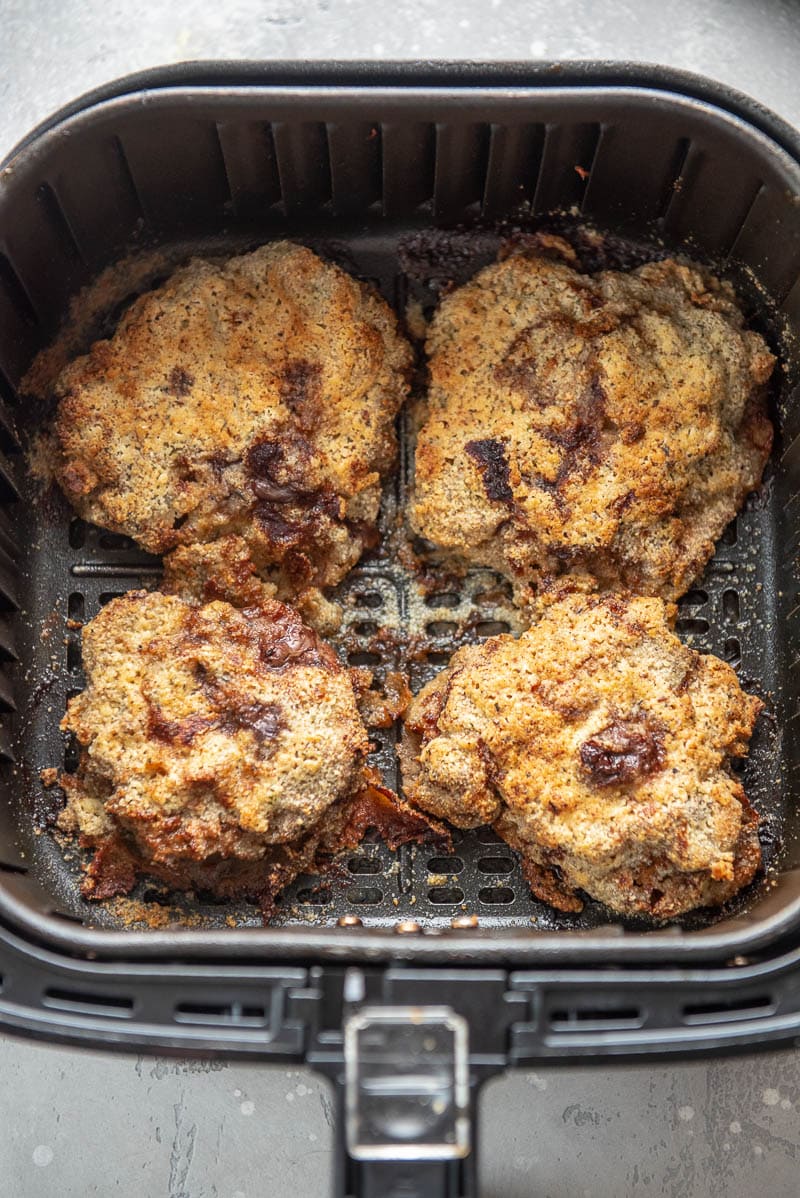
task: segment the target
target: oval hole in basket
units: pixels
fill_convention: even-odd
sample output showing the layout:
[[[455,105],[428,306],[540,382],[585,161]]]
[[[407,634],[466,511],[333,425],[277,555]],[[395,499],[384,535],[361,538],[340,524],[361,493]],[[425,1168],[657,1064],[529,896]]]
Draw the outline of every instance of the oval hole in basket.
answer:
[[[507,874],[512,872],[514,867],[514,860],[509,856],[493,856],[480,858],[478,862],[478,868],[480,872],[490,874]]]
[[[101,548],[108,550],[137,549],[136,543],[129,537],[125,535],[107,532],[102,532],[99,538],[99,543]]]
[[[724,531],[719,539],[719,544],[726,546],[736,546],[738,533],[737,528],[737,521],[735,517]]]
[[[348,654],[348,664],[355,666],[370,666],[380,664],[381,658],[379,654],[373,652],[361,651],[356,652],[352,652]]]
[[[701,618],[681,618],[677,620],[675,625],[676,631],[689,635],[701,635],[708,632],[710,626],[708,620]]]
[[[513,890],[508,887],[486,887],[480,889],[478,897],[481,902],[492,905],[504,905],[513,902],[515,895]]]
[[[724,660],[732,666],[736,666],[740,664],[741,658],[741,646],[738,638],[732,637],[725,640],[723,654]]]
[[[362,886],[363,887],[352,887],[347,891],[346,898],[348,902],[360,905],[377,905],[382,901],[383,893],[379,888]]]
[[[76,518],[70,522],[68,533],[69,546],[74,549],[79,549],[83,547],[86,541],[87,525],[83,520]]]
[[[110,591],[101,593],[98,598],[98,603],[100,607],[103,607],[114,599],[119,597],[125,593],[121,591]]]
[[[503,844],[502,838],[489,826],[485,826],[476,830],[476,837],[480,843],[485,844],[496,845]]]
[[[79,671],[81,667],[82,661],[81,645],[77,640],[69,639],[67,645],[67,670],[72,673]]]
[[[680,599],[680,607],[689,606],[701,606],[708,602],[708,593],[700,589],[696,588],[690,590]]]
[[[444,856],[431,858],[427,864],[427,869],[430,874],[456,874],[462,871],[464,867],[463,860],[457,856]]]
[[[359,636],[369,637],[377,633],[378,629],[377,621],[360,621],[352,626],[354,632]]]
[[[451,654],[446,651],[437,650],[427,651],[426,659],[429,664],[436,665],[440,665],[444,666],[448,664],[450,659]]]
[[[72,592],[68,598],[68,617],[73,620],[78,621],[83,621],[85,614],[85,602],[83,593],[79,592]]]
[[[383,606],[383,598],[379,592],[371,591],[369,592],[362,592],[354,594],[354,601],[357,606],[374,609]]]
[[[382,863],[378,857],[360,856],[362,857],[351,857],[348,862],[348,869],[351,873],[372,875],[381,873],[383,869]]]
[[[458,887],[434,887],[429,890],[428,895],[429,899],[432,903],[440,905],[449,904],[451,905],[461,903],[464,899],[464,891]]]
[[[736,623],[740,618],[740,602],[738,592],[732,588],[728,588],[723,592],[722,599],[723,614],[728,621]]]
[[[454,608],[458,606],[460,602],[460,597],[458,593],[454,592],[442,592],[428,595],[425,600],[425,604],[430,608]]]
[[[458,624],[453,621],[444,621],[439,620],[426,623],[425,629],[428,634],[435,637],[447,636],[456,633],[458,629]]]
[[[476,634],[483,637],[489,637],[504,634],[510,632],[510,625],[507,621],[499,620],[479,621],[475,626]]]
[[[297,902],[307,905],[323,906],[329,904],[331,900],[331,895],[329,890],[323,887],[318,888],[305,888],[299,891],[297,895]]]

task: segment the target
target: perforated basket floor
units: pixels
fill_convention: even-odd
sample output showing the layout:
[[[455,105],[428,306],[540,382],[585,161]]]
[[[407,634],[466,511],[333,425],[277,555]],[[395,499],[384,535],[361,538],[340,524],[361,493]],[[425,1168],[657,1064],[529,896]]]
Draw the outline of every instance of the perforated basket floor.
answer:
[[[135,243],[163,255],[162,269],[194,252],[235,252],[278,236],[293,236],[377,286],[401,315],[412,298],[429,311],[442,287],[462,281],[492,257],[519,204],[532,223],[554,208],[640,240],[647,235],[737,271],[757,321],[776,346],[780,329],[800,325],[800,171],[795,160],[754,125],[685,95],[615,86],[526,86],[518,79],[513,86],[402,88],[187,86],[98,104],[33,141],[0,186],[0,392],[16,422],[29,425],[36,414],[17,400],[17,385],[33,354],[53,336],[68,298]],[[114,593],[158,583],[159,564],[125,541],[74,521],[58,496],[39,497],[1,424],[0,501],[10,501],[0,516],[0,649],[6,713],[0,717],[0,906],[10,899],[50,936],[47,916],[102,928],[127,928],[137,912],[130,904],[88,904],[78,895],[79,861],[51,835],[54,795],[39,782],[41,768],[75,768],[75,749],[57,729],[69,696],[82,686],[78,628]],[[721,913],[693,915],[684,927],[725,926],[731,938],[775,935],[799,902],[794,674],[800,624],[795,567],[800,415],[792,387],[798,376],[794,339],[787,338],[774,398],[783,434],[769,480],[724,536],[708,569],[681,603],[678,633],[697,649],[714,652],[735,664],[743,684],[767,702],[742,776],[764,819],[761,833],[768,875]],[[394,855],[375,840],[343,858],[327,878],[300,879],[284,896],[275,923],[323,928],[350,914],[377,928],[411,919],[435,929],[472,915],[487,929],[549,934],[613,923],[595,903],[576,916],[558,914],[532,899],[512,853],[489,831],[455,835],[451,854],[407,848]],[[337,647],[345,658],[383,673],[406,667],[415,691],[446,662],[455,647],[516,625],[498,580],[474,573],[457,586],[445,576],[428,596],[401,570],[389,535],[340,588],[347,624]],[[167,929],[184,922],[198,929],[260,923],[257,910],[175,896],[143,881],[136,893]],[[396,786],[395,729],[375,732],[375,760],[389,785]],[[387,531],[405,502],[408,466],[404,431],[402,462],[384,514]],[[383,626],[405,633],[410,652],[379,636]],[[126,292],[110,296],[108,329]]]

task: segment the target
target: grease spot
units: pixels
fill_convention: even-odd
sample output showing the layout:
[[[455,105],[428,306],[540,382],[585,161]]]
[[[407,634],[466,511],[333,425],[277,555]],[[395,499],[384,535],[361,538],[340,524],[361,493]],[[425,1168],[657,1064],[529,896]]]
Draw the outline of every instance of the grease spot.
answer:
[[[695,1112],[693,1107],[686,1105],[688,1106],[683,1106],[678,1109],[678,1116],[681,1121],[688,1122],[694,1118]]]
[[[53,1149],[48,1145],[40,1144],[35,1147],[32,1154],[32,1159],[34,1164],[39,1167],[44,1167],[49,1166],[53,1159]]]
[[[780,1101],[780,1095],[778,1090],[773,1088],[768,1088],[763,1091],[762,1098],[763,1105],[772,1106],[776,1106]]]
[[[254,1113],[255,1107],[254,1101],[247,1100],[241,1103],[240,1108],[241,1114],[245,1116],[250,1116]]]
[[[741,1125],[739,1121],[734,1121],[729,1124],[729,1129],[731,1133],[737,1135],[741,1133],[742,1129]]]

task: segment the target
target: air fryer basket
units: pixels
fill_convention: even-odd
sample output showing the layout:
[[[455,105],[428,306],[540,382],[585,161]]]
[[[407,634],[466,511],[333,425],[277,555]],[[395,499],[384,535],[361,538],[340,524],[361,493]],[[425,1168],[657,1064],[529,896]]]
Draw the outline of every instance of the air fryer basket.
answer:
[[[349,1062],[379,1071],[409,1032],[401,1017],[357,1025],[364,1011],[424,1004],[432,1011],[426,1049],[447,1093],[445,1111],[466,1117],[468,1101],[444,1063],[466,1052],[473,1084],[497,1067],[548,1057],[706,1050],[794,1036],[800,1023],[800,976],[794,962],[800,916],[796,700],[800,591],[794,571],[800,491],[797,333],[800,328],[800,145],[794,132],[747,101],[687,76],[614,67],[531,68],[266,68],[254,66],[185,68],[124,82],[78,104],[30,136],[0,171],[0,786],[0,962],[4,973],[0,1017],[9,1026],[73,1040],[306,1059],[338,1077],[345,1057],[341,1023],[349,1018]],[[112,594],[158,581],[158,564],[127,541],[74,520],[58,496],[41,499],[26,472],[13,429],[32,422],[17,387],[35,353],[54,337],[72,295],[130,251],[159,252],[162,266],[194,252],[232,252],[281,236],[295,237],[377,285],[401,314],[410,298],[430,307],[442,282],[466,278],[494,253],[500,228],[557,211],[621,236],[706,258],[734,278],[783,363],[774,394],[780,442],[765,485],[728,530],[705,574],[682,602],[678,629],[697,648],[724,656],[768,703],[743,776],[761,813],[769,878],[717,919],[695,916],[680,926],[657,930],[616,923],[591,903],[580,917],[558,915],[532,900],[510,852],[490,833],[460,836],[450,852],[402,849],[397,859],[377,841],[364,845],[328,885],[301,882],[288,894],[275,927],[261,928],[254,910],[237,910],[237,928],[225,926],[231,909],[201,905],[202,926],[135,931],[79,898],[77,875],[44,827],[52,806],[38,772],[71,760],[57,727],[67,699],[81,685],[79,644],[69,621],[89,619]],[[396,664],[373,634],[386,619],[397,619],[421,635],[414,689],[439,668],[460,638],[496,632],[514,617],[479,573],[420,602],[386,542],[344,584],[350,658],[381,671]],[[362,1156],[392,1133],[358,1124],[362,1078],[350,1073],[350,1148]],[[347,1184],[381,1189],[384,1166],[374,1160]],[[382,733],[376,760],[392,779],[394,733]],[[439,1192],[439,1164],[414,1192]],[[388,505],[404,503],[406,461]]]

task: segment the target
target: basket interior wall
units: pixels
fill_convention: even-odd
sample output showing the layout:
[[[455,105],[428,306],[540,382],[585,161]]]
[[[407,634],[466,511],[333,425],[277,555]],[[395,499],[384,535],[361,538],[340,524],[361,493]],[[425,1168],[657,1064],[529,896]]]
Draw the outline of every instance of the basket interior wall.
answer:
[[[781,151],[735,119],[642,90],[605,94],[602,89],[550,89],[525,96],[474,92],[349,94],[344,88],[322,96],[221,88],[218,93],[154,92],[145,105],[111,101],[48,133],[0,178],[0,728],[0,882],[38,912],[115,927],[114,916],[79,899],[76,862],[70,866],[43,827],[53,804],[38,780],[41,768],[74,764],[74,752],[57,731],[66,700],[81,685],[79,635],[67,622],[90,619],[113,594],[158,581],[158,564],[125,540],[76,521],[58,499],[37,497],[12,431],[29,422],[31,412],[16,390],[33,356],[55,334],[71,296],[130,249],[161,249],[169,260],[200,250],[240,249],[283,234],[298,237],[356,274],[373,281],[401,314],[410,297],[430,308],[445,280],[463,280],[495,253],[497,222],[533,221],[557,209],[631,238],[660,239],[732,271],[785,366],[774,391],[780,444],[766,484],[728,530],[706,572],[681,603],[678,632],[698,649],[715,652],[735,664],[743,683],[768,701],[743,778],[764,816],[764,855],[776,863],[771,886],[728,914],[732,920],[756,921],[800,894],[797,795],[796,663],[800,630],[800,589],[794,569],[800,496],[800,419],[794,390],[800,377],[795,338],[800,322],[800,217],[798,167]],[[593,903],[579,916],[560,916],[532,900],[512,856],[490,831],[457,837],[451,854],[405,850],[395,857],[375,842],[352,854],[330,886],[301,881],[287,896],[281,920],[333,922],[342,913],[358,913],[366,923],[391,925],[403,916],[446,927],[454,916],[475,912],[487,927],[589,928],[607,919]],[[386,549],[367,560],[343,585],[350,657],[381,672],[398,664],[389,653],[375,655],[372,632],[386,620],[417,621],[426,649],[413,668],[414,690],[437,670],[464,636],[480,639],[513,620],[501,595],[485,599],[490,584],[479,572],[421,603]],[[376,758],[391,784],[395,779],[393,729],[379,734]],[[224,923],[231,908],[191,904],[207,923]],[[388,505],[403,502],[408,463],[404,461]],[[257,923],[257,912],[242,907],[238,921]],[[703,916],[686,922],[701,935]]]

